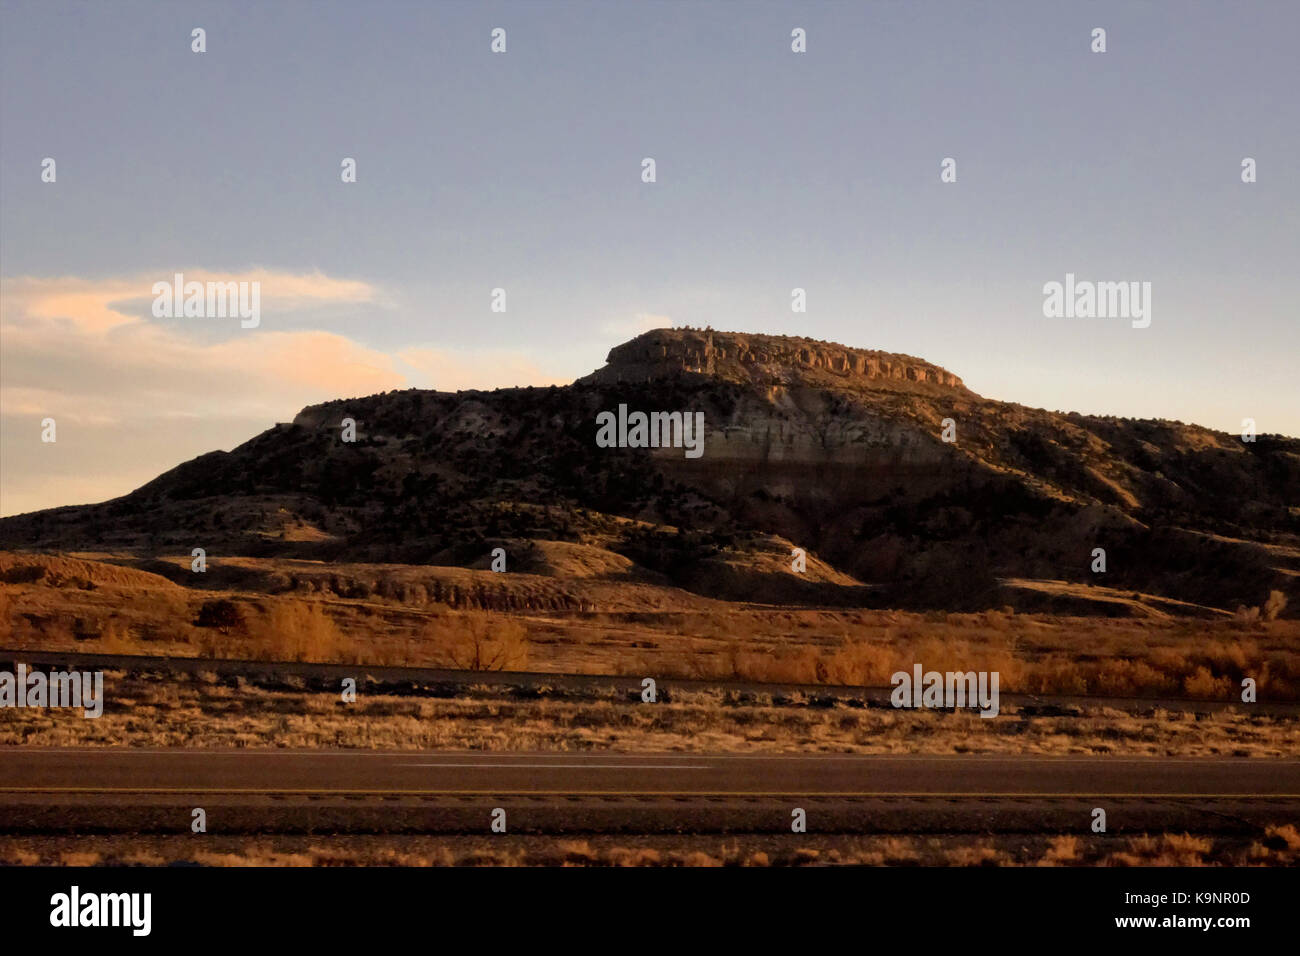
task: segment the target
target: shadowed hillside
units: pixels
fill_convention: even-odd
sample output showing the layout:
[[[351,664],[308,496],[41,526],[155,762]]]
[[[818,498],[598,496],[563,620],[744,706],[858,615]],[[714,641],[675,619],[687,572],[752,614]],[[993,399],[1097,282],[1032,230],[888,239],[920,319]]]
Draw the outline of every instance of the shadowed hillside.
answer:
[[[409,390],[314,405],[233,450],[199,456],[114,502],[27,514],[0,521],[0,549],[130,550],[144,556],[190,552],[335,561],[486,567],[493,547],[505,547],[511,570],[566,578],[589,566],[607,578],[670,584],[712,597],[781,603],[864,604],[966,609],[1059,599],[1072,605],[1071,588],[1096,584],[1221,610],[1260,604],[1276,589],[1300,606],[1300,440],[1262,435],[1253,443],[1193,425],[1061,414],[985,399],[966,389],[955,375],[917,359],[796,338],[678,329],[649,332],[612,350],[605,367],[569,386],[451,393]],[[679,448],[603,448],[597,446],[597,414],[618,409],[705,413],[703,456],[691,459]],[[792,574],[789,553],[795,545],[809,552],[808,574]],[[1092,550],[1106,549],[1106,574],[1091,572]],[[1056,590],[1008,585],[1005,579],[1058,583]],[[355,420],[356,441],[342,441],[343,419]],[[956,441],[941,439],[948,418]],[[573,545],[561,561],[555,542]]]

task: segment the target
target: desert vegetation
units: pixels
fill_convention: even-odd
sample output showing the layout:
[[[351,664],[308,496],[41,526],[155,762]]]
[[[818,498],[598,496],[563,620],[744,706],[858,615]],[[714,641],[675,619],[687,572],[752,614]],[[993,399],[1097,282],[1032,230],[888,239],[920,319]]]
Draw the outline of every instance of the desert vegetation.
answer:
[[[736,752],[993,754],[1288,757],[1300,752],[1300,716],[1255,714],[1238,707],[1211,713],[1165,707],[1080,706],[1045,710],[1004,704],[1000,718],[988,721],[969,711],[909,710],[865,706],[857,699],[727,691],[678,691],[651,708],[612,688],[572,691],[539,683],[510,690],[483,685],[451,692],[379,685],[358,672],[358,700],[344,706],[337,684],[294,678],[169,674],[147,669],[139,674],[111,672],[104,677],[110,704],[96,721],[62,710],[0,709],[0,745],[171,747],[241,747],[517,750],[652,752]]]
[[[89,866],[153,866],[180,863],[208,866],[366,866],[789,867],[855,865],[882,866],[1294,866],[1300,863],[1300,833],[1292,823],[1266,826],[1255,836],[1225,837],[1174,832],[1105,837],[1016,835],[1012,837],[950,836],[805,836],[795,839],[754,834],[725,837],[662,837],[593,836],[580,839],[516,836],[506,846],[499,840],[477,837],[352,835],[240,837],[211,834],[199,843],[188,836],[151,835],[70,837],[0,836],[0,865]]]
[[[0,647],[184,657],[621,675],[814,685],[885,686],[893,673],[921,662],[928,670],[998,670],[1003,693],[1239,700],[1244,678],[1255,680],[1259,701],[1300,701],[1300,621],[1279,615],[1285,599],[1275,594],[1267,613],[1201,618],[1172,616],[1129,599],[1133,614],[1122,617],[1019,613],[1012,607],[971,613],[840,608],[792,608],[710,601],[660,586],[575,581],[567,584],[573,604],[547,601],[547,579],[531,575],[386,566],[322,566],[242,559],[219,570],[213,583],[243,587],[185,587],[160,574],[102,560],[0,554]],[[453,606],[434,599],[474,596]],[[612,604],[615,610],[584,609]]]

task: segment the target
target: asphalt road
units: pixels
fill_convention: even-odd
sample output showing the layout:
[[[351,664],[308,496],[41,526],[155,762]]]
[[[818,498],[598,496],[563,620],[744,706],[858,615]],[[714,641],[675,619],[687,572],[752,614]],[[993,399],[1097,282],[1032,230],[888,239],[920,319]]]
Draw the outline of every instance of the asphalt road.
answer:
[[[0,793],[94,793],[127,797],[132,794],[467,795],[566,796],[570,795],[886,797],[916,795],[963,797],[1271,797],[1300,800],[1300,760],[1090,757],[810,755],[618,755],[603,753],[530,753],[243,750],[179,750],[0,748]]]
[[[204,808],[209,833],[303,833],[314,834],[487,834],[497,807],[507,811],[509,834],[790,833],[793,809],[804,809],[809,833],[1088,833],[1096,807],[1107,810],[1109,833],[1180,832],[1260,834],[1262,826],[1300,821],[1300,760],[991,756],[645,755],[534,753],[1,748],[0,753],[0,833],[190,833],[194,808]]]

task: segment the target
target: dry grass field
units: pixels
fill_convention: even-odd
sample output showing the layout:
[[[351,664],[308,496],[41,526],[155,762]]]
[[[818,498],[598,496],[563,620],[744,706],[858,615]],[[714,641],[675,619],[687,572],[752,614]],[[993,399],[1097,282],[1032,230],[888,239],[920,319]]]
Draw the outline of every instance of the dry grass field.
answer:
[[[1162,706],[1123,710],[1106,706],[1062,708],[1052,714],[1006,704],[997,720],[985,720],[972,711],[906,710],[813,700],[799,694],[779,696],[719,691],[680,692],[650,708],[613,691],[563,691],[542,686],[512,693],[481,686],[452,697],[368,692],[362,681],[356,702],[344,704],[336,691],[286,688],[281,678],[266,686],[241,677],[223,679],[211,673],[190,676],[153,673],[131,676],[109,671],[104,680],[111,702],[100,719],[86,720],[70,710],[0,709],[0,745],[64,746],[352,748],[659,752],[995,754],[1284,757],[1300,753],[1300,717],[1250,713],[1243,707],[1202,714]]]
[[[508,842],[492,837],[387,836],[367,835],[234,837],[217,835],[43,836],[0,836],[0,865],[90,866],[153,866],[182,863],[210,866],[362,866],[777,867],[857,865],[888,866],[1105,866],[1109,867],[1290,866],[1300,865],[1300,833],[1293,824],[1267,827],[1258,837],[1215,837],[1178,832],[1119,837],[1039,836],[1030,834],[1010,836],[783,836],[673,837],[595,836],[564,841],[542,836],[513,836]]]
[[[1300,620],[1276,616],[1286,605],[1248,609],[1239,615],[1207,618],[1169,615],[1132,598],[1129,616],[1069,616],[1004,609],[974,613],[779,607],[714,601],[667,587],[630,584],[615,602],[602,599],[609,581],[592,584],[452,568],[341,566],[237,558],[211,578],[191,573],[179,563],[151,562],[168,575],[130,566],[139,560],[0,553],[0,647],[147,655],[444,667],[473,670],[529,670],[558,673],[646,675],[769,682],[883,686],[894,672],[920,661],[927,669],[999,671],[1003,693],[1175,697],[1228,701],[1239,699],[1242,678],[1255,679],[1260,701],[1300,701]]]
[[[779,607],[714,601],[664,586],[632,585],[613,602],[604,600],[605,581],[586,589],[570,580],[560,601],[555,579],[452,568],[328,565],[240,558],[218,566],[211,577],[191,573],[184,561],[0,553],[0,647],[174,657],[356,664],[363,692],[365,666],[410,665],[474,671],[517,670],[561,674],[592,674],[878,687],[919,661],[929,670],[997,670],[1003,693],[1221,701],[1239,704],[1210,714],[1174,704],[1117,706],[1104,701],[1051,711],[1006,705],[999,720],[984,720],[972,711],[899,710],[773,694],[699,690],[679,693],[655,708],[639,708],[611,690],[582,692],[538,686],[515,692],[484,686],[445,696],[366,691],[350,706],[322,687],[204,674],[109,672],[106,713],[92,722],[58,710],[0,710],[0,744],[221,747],[234,746],[680,751],[744,751],[1291,756],[1300,753],[1300,717],[1253,711],[1239,700],[1242,678],[1254,678],[1261,703],[1300,700],[1300,622],[1262,609],[1235,617],[1177,617],[1135,603],[1131,616],[1063,616],[1006,609],[974,613]]]

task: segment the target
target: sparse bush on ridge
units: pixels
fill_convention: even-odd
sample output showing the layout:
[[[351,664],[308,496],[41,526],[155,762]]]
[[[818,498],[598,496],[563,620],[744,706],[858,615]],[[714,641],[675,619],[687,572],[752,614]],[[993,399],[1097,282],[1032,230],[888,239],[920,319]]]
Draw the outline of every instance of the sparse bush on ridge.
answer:
[[[244,624],[243,613],[235,602],[228,599],[216,599],[204,602],[201,606],[197,617],[194,622],[195,626],[207,628],[216,628],[223,634],[228,634],[233,630],[240,630]]]

